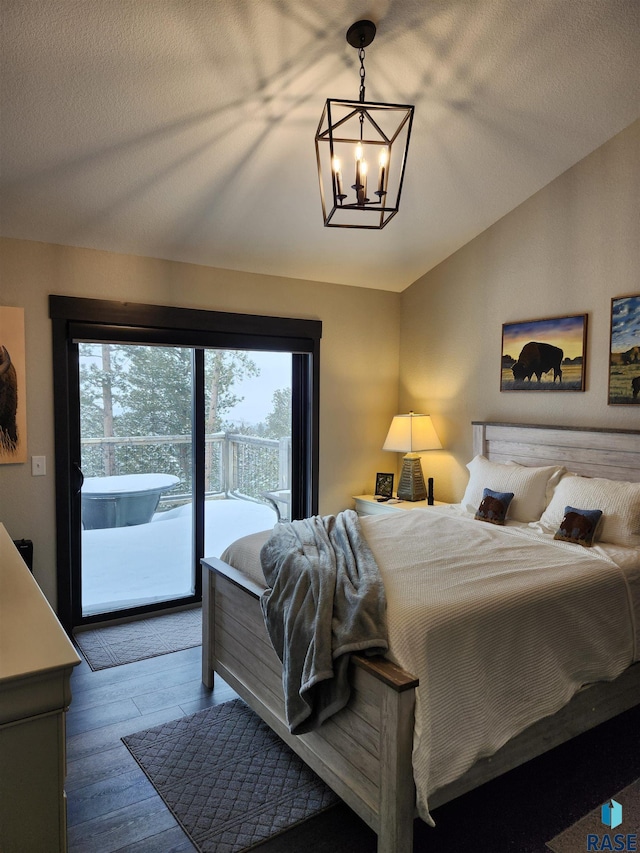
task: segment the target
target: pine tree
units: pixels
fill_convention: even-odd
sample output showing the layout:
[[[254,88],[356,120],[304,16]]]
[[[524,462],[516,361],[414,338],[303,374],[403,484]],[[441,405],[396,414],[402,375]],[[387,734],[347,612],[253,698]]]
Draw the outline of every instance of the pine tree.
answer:
[[[109,344],[80,344],[80,397],[82,438],[166,436],[190,437],[192,426],[192,349],[183,347]],[[224,416],[242,399],[234,390],[234,385],[244,378],[259,375],[259,370],[246,351],[205,350],[205,428],[207,434],[218,432],[224,427]],[[191,488],[191,440],[176,442],[174,454],[170,457],[164,444],[137,446],[135,453],[125,445],[119,445],[115,459],[99,460],[83,453],[83,467],[86,475],[125,473],[139,473],[159,470],[179,476],[184,487]],[[209,470],[212,463],[209,453]]]

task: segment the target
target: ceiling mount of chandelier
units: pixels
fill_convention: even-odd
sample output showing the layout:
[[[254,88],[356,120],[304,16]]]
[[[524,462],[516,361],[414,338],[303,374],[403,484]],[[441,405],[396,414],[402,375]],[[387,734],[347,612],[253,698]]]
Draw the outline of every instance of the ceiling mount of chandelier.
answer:
[[[316,153],[324,222],[327,227],[382,229],[398,211],[404,176],[414,110],[414,106],[371,102],[365,101],[365,48],[371,44],[376,34],[376,26],[372,21],[364,20],[355,23],[348,29],[346,37],[349,44],[357,49],[360,62],[360,87],[358,100],[327,99],[315,137]]]

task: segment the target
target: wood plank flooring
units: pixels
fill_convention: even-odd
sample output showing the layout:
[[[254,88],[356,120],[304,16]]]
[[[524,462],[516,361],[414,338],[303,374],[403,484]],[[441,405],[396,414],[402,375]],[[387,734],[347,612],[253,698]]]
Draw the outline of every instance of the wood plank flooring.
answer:
[[[195,853],[195,849],[119,738],[231,699],[237,694],[217,676],[214,692],[207,691],[201,684],[200,646],[174,653],[93,673],[85,661],[72,673],[72,704],[67,716],[68,853]],[[441,834],[436,848],[446,851],[467,849],[468,827],[472,827],[473,849],[498,851],[547,850],[544,842],[639,777],[638,753],[629,745],[636,744],[640,717],[640,706],[439,809],[437,819]],[[340,813],[337,830],[329,823],[328,845],[302,844],[292,850],[343,849],[341,839],[356,819]],[[418,822],[415,851],[431,848],[430,829]],[[500,802],[509,820],[495,822],[495,802]],[[557,797],[559,780],[563,783],[563,797]],[[357,840],[350,847],[347,839],[344,849],[357,850]],[[354,829],[354,839],[362,838],[362,830]]]
[[[234,698],[236,693],[216,676],[216,688],[211,692],[201,685],[201,648],[195,648],[95,672],[83,661],[74,671],[72,677],[72,702],[67,717],[67,816],[69,853],[114,853],[121,850],[130,853],[182,853],[196,850],[119,738]]]

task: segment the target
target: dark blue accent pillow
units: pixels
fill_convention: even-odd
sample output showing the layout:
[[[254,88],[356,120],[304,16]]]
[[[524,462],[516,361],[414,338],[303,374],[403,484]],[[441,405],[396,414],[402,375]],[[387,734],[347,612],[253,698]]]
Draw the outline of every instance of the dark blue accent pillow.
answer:
[[[603,512],[599,509],[591,510],[578,509],[567,505],[564,510],[564,516],[558,530],[554,535],[554,539],[581,545],[585,547],[592,547],[598,526]]]
[[[482,500],[475,514],[475,519],[486,521],[498,525],[504,525],[506,518],[509,505],[515,493],[499,492],[484,488]]]

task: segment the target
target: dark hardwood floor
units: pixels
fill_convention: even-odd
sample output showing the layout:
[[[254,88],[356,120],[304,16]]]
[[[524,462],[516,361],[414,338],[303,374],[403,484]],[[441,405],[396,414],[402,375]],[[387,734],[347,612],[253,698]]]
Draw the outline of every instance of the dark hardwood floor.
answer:
[[[190,649],[96,672],[84,660],[74,671],[72,678],[72,702],[67,717],[67,769],[68,853],[112,853],[117,850],[138,853],[176,853],[195,849],[120,739],[125,735],[169,721],[235,697],[234,691],[218,678],[214,692],[206,690],[201,683],[201,648]]]
[[[193,846],[119,738],[236,697],[234,691],[218,678],[214,692],[205,690],[200,681],[201,648],[194,648],[94,673],[84,661],[72,674],[73,699],[67,717],[68,853],[196,853]],[[437,849],[442,853],[473,850],[497,853],[544,853],[547,841],[639,777],[640,767],[637,748],[640,714],[639,706],[436,810]],[[264,853],[327,850],[331,853],[369,849],[359,843],[366,833],[344,806],[335,819],[323,817],[317,827],[312,820],[297,832],[265,843]],[[417,820],[415,852],[431,848],[433,830]],[[501,820],[495,818],[496,802],[500,804]]]

